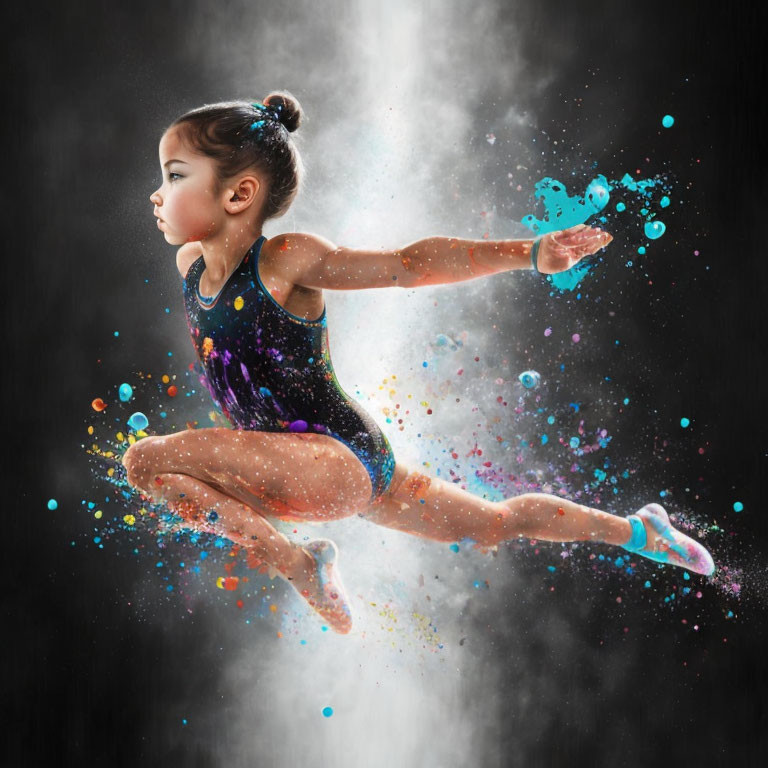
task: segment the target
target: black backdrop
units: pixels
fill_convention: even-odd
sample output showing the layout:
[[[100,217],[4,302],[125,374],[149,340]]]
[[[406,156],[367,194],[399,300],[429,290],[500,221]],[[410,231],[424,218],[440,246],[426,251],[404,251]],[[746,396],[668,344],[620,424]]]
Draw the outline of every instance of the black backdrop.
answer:
[[[195,61],[184,38],[184,13],[214,12],[215,7],[165,3],[116,7],[87,1],[75,5],[17,5],[6,11],[4,26],[3,173],[4,460],[3,715],[5,765],[218,765],[215,748],[169,746],[165,731],[176,726],[177,702],[194,689],[200,701],[228,702],[216,663],[199,666],[198,659],[217,644],[215,626],[204,618],[178,625],[145,621],[119,598],[132,581],[145,577],[144,565],[125,558],[111,561],[96,549],[71,551],[67,517],[50,515],[44,504],[52,496],[76,508],[88,471],[81,457],[82,411],[96,391],[120,377],[120,356],[111,354],[109,371],[96,362],[105,350],[104,316],[135,325],[131,296],[117,295],[113,286],[130,275],[130,248],[151,246],[130,236],[132,216],[147,214],[145,189],[137,190],[135,208],[110,205],[125,186],[138,181],[136,164],[155,163],[157,132],[199,92],[215,94],[211,75]],[[577,120],[589,121],[589,111],[629,110],[638,116],[638,131],[610,137],[615,147],[649,146],[641,116],[664,114],[665,87],[675,82],[678,123],[694,127],[663,148],[671,168],[692,182],[688,219],[677,228],[688,252],[699,244],[709,269],[684,270],[685,261],[657,259],[653,264],[654,297],[641,291],[621,296],[623,310],[644,320],[645,347],[627,365],[652,358],[659,386],[648,395],[657,408],[679,413],[678,403],[706,418],[710,445],[701,463],[683,462],[666,470],[701,480],[710,509],[726,510],[720,522],[756,553],[751,584],[737,621],[726,626],[715,610],[694,640],[683,642],[657,625],[623,639],[599,663],[586,652],[564,660],[547,647],[527,646],[529,662],[562,692],[561,708],[519,763],[504,732],[495,734],[494,752],[510,749],[509,765],[607,764],[762,765],[767,758],[765,592],[758,572],[768,546],[763,475],[765,468],[765,159],[765,13],[755,4],[707,6],[695,3],[559,3],[548,0],[525,7],[523,57],[534,62],[568,53],[572,62],[541,104],[530,104],[545,125],[565,119],[555,94],[573,92],[591,66],[599,70]],[[503,678],[510,637],[523,631],[501,620],[485,633]],[[585,600],[588,584],[561,584],[562,611]],[[591,696],[596,675],[613,675],[611,693]],[[735,497],[746,505],[739,519],[727,516]],[[610,123],[595,135],[594,155],[611,129]],[[165,353],[147,350],[147,369]],[[512,669],[498,687],[515,689]],[[118,119],[102,123],[99,114],[117,110]],[[83,110],[84,123],[65,118]],[[226,738],[226,718],[214,725]],[[535,595],[527,610],[538,616]],[[584,637],[600,633],[589,623]],[[126,340],[126,358],[136,352]]]

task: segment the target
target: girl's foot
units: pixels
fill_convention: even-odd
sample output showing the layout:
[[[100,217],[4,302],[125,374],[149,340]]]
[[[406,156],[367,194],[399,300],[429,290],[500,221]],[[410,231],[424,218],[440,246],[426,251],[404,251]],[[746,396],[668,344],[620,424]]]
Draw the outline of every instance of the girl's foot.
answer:
[[[699,543],[672,527],[665,509],[660,504],[652,503],[645,506],[634,515],[627,516],[632,528],[632,534],[628,542],[622,546],[629,551],[659,562],[679,566],[700,574],[708,576],[714,573],[715,567],[710,553]]]
[[[307,578],[293,579],[292,582],[302,596],[312,607],[337,633],[348,634],[352,627],[351,609],[336,564],[338,557],[338,550],[334,542],[326,539],[318,539],[302,547],[312,558],[313,567],[307,574]]]

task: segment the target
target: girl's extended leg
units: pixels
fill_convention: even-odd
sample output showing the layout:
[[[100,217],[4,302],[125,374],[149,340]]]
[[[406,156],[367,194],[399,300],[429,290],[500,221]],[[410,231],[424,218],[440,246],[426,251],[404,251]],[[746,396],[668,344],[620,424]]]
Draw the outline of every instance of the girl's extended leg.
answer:
[[[631,524],[624,518],[548,494],[528,493],[497,502],[488,501],[441,479],[428,476],[397,463],[389,493],[369,508],[364,517],[373,522],[419,536],[440,541],[458,541],[468,537],[483,546],[491,546],[516,537],[557,541],[591,540],[616,545],[627,544],[631,534]],[[648,532],[648,541],[652,546],[659,536],[650,526]]]
[[[194,528],[216,531],[246,548],[251,559],[269,564],[289,581],[337,631],[347,632],[352,625],[347,607],[337,600],[340,590],[333,589],[334,571],[329,559],[330,543],[319,547],[295,545],[275,529],[264,515],[308,521],[324,521],[354,514],[365,509],[371,492],[371,483],[365,468],[345,445],[325,435],[272,433],[216,428],[183,431],[169,436],[145,438],[134,444],[123,457],[129,482],[154,500],[164,502]],[[217,513],[215,523],[211,519],[211,510]]]
[[[630,550],[650,559],[686,568],[702,575],[712,575],[716,567],[709,552],[699,543],[672,527],[666,512],[659,504],[648,504],[631,517],[639,528],[634,536],[630,520],[548,494],[528,493],[498,502],[490,502],[437,478],[432,478],[398,464],[389,491],[377,505],[373,505],[366,516],[375,522],[420,536],[445,541],[457,541],[468,537],[482,546],[490,546],[518,536],[553,541],[591,540],[616,545],[627,545]]]

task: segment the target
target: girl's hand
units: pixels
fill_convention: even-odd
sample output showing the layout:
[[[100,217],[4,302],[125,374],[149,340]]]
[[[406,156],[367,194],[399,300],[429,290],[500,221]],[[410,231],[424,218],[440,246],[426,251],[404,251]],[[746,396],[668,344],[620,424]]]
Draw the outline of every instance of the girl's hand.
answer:
[[[554,274],[568,270],[585,257],[593,254],[610,243],[614,239],[610,234],[595,227],[587,227],[584,223],[567,229],[542,235],[537,258],[537,265],[538,271],[544,274]]]

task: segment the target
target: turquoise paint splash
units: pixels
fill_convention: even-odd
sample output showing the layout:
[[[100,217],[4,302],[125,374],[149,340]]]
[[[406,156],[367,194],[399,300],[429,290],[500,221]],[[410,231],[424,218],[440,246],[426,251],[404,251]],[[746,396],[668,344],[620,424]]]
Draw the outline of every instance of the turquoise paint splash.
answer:
[[[530,213],[520,221],[537,235],[541,235],[586,223],[596,215],[601,224],[607,221],[606,216],[598,216],[609,203],[612,192],[622,189],[640,195],[642,200],[641,214],[646,221],[644,232],[648,237],[649,228],[655,240],[662,235],[665,228],[663,222],[653,222],[655,216],[647,207],[656,187],[661,186],[668,190],[660,179],[634,179],[627,173],[618,181],[609,181],[603,174],[599,174],[589,182],[583,195],[569,195],[565,184],[551,177],[545,177],[535,184],[534,197],[543,204],[544,213],[541,219]],[[547,276],[547,280],[561,291],[573,290],[595,266],[598,259],[594,257],[590,260],[582,260],[567,271]],[[620,213],[627,211],[625,202],[618,202],[614,209]]]

